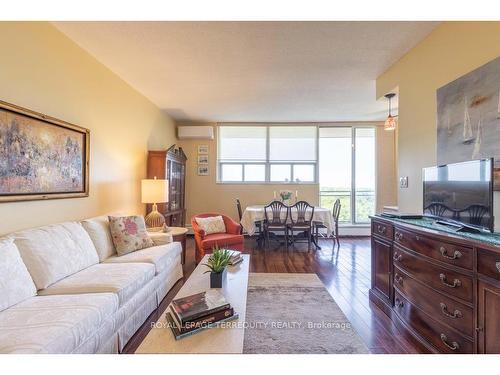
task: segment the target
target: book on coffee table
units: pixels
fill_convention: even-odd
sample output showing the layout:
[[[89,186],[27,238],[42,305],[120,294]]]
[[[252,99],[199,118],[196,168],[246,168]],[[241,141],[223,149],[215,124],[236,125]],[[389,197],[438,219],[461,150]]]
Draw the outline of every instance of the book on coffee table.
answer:
[[[234,266],[235,265],[243,261],[243,259],[241,251],[234,250],[230,250],[232,253],[230,261],[230,265]]]
[[[230,305],[226,300],[223,294],[219,291],[215,289],[210,289],[204,292],[180,298],[172,301],[170,306],[172,311],[181,326],[188,322],[192,322],[198,318],[207,316],[214,313],[229,309]]]
[[[207,322],[196,325],[194,328],[188,329],[180,329],[174,318],[170,311],[166,314],[166,318],[169,325],[174,336],[175,340],[179,340],[183,338],[197,333],[204,330],[211,328],[216,327],[222,323],[238,319],[239,315],[233,312],[231,316],[226,317],[216,321]]]
[[[186,332],[205,324],[216,322],[220,320],[225,319],[235,314],[233,308],[227,308],[227,309],[208,314],[204,316],[195,319],[184,323],[181,323],[178,319],[177,315],[170,310],[170,313],[174,322],[181,332]]]

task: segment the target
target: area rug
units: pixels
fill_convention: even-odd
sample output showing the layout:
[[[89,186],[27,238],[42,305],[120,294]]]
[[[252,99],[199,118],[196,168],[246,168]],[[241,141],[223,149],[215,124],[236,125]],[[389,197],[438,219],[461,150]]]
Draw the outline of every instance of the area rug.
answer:
[[[326,289],[319,278],[314,274],[296,274],[250,273],[249,280],[246,317],[246,323],[243,353],[272,354],[306,354],[314,353],[363,354],[369,351],[346,317]]]

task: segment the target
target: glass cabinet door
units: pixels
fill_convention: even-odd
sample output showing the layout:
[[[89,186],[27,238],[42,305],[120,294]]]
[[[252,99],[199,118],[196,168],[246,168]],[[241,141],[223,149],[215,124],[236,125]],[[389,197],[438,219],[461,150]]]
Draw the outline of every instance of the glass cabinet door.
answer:
[[[169,161],[170,186],[169,187],[169,206],[171,211],[177,210],[177,209],[181,208],[182,200],[181,202],[182,186],[182,170],[183,166],[179,163],[173,161]]]

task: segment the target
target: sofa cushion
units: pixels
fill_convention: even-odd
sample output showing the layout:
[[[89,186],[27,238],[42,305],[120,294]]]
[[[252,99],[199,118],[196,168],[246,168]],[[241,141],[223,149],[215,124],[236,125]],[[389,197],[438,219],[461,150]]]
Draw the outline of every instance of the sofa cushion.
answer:
[[[216,245],[220,247],[228,246],[238,244],[242,244],[244,240],[243,235],[239,235],[220,233],[212,234],[205,237],[202,241],[202,245],[204,249],[211,249]]]
[[[56,282],[64,278],[99,262],[99,259],[95,247],[89,236],[80,223],[72,222],[58,224],[17,232],[12,235],[20,254],[38,289],[43,289]]]
[[[164,245],[173,242],[173,238],[172,234],[163,232],[148,232],[149,237],[151,238],[155,245],[156,246]]]
[[[39,295],[75,294],[90,293],[113,293],[117,294],[120,306],[126,303],[134,294],[151,280],[155,274],[155,269],[154,265],[145,263],[99,263],[68,277],[52,285],[46,289],[39,291]]]
[[[89,235],[97,251],[99,258],[101,262],[107,258],[111,256],[116,254],[116,251],[113,242],[109,226],[109,221],[108,216],[100,216],[92,218],[86,219],[81,222],[82,225]]]
[[[36,295],[36,287],[24,263],[23,262],[16,246],[13,242],[13,239],[0,239],[0,312],[16,304]]]
[[[106,259],[103,263],[150,263],[154,265],[156,270],[156,274],[163,272],[172,263],[173,263],[182,251],[182,245],[178,242],[174,242],[169,244],[151,247],[146,249],[140,250],[121,256],[113,256]]]
[[[200,229],[204,231],[206,235],[217,233],[226,233],[226,229],[224,221],[222,216],[212,216],[210,217],[195,217],[196,222]]]
[[[140,216],[129,216],[119,217],[109,216],[110,230],[114,245],[118,255],[123,255],[138,250],[154,246],[154,244],[147,232],[144,217]]]
[[[32,297],[0,313],[0,353],[70,353],[95,334],[103,324],[114,318],[114,314],[118,309],[118,299],[116,295],[111,293],[100,293],[96,294],[67,295],[63,296],[38,296]]]

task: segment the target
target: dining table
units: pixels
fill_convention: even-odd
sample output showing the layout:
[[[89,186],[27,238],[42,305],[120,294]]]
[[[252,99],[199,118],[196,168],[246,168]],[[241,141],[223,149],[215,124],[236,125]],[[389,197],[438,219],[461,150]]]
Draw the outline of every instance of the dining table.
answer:
[[[256,223],[265,221],[265,214],[264,209],[265,205],[250,205],[245,208],[240,223],[247,234],[251,236],[255,235],[257,227]],[[334,224],[331,210],[326,208],[315,206],[312,219],[313,222],[317,222],[323,224],[326,228],[327,237],[331,235],[334,228]],[[297,213],[292,210],[290,214],[295,220]],[[314,245],[320,249],[313,236],[312,236]],[[268,211],[269,219],[272,219],[272,213]],[[290,216],[287,220],[291,222]],[[282,213],[284,219],[285,212]],[[263,235],[260,232],[259,235]]]

